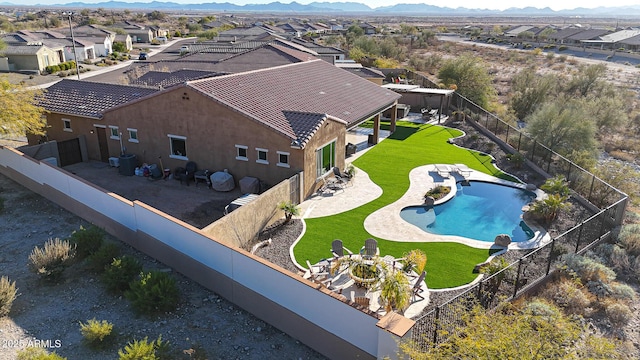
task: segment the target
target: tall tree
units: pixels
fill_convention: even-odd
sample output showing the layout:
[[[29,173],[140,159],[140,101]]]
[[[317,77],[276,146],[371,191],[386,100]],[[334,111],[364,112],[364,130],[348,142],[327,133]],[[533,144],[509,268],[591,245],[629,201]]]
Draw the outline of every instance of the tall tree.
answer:
[[[46,121],[43,117],[44,109],[36,105],[35,97],[40,94],[40,91],[24,89],[22,86],[11,84],[5,77],[0,77],[0,135],[23,136],[28,133],[39,135],[43,135]]]
[[[554,101],[547,103],[536,110],[536,111],[526,118],[527,126],[525,130],[537,140],[551,149],[563,155],[567,156],[573,152],[587,151],[588,152],[595,152],[596,148],[595,135],[595,126],[594,122],[582,105],[582,101],[560,98]]]
[[[447,60],[439,70],[438,77],[445,86],[449,88],[454,84],[458,92],[480,106],[486,108],[495,97],[495,90],[492,85],[492,79],[483,63],[481,59],[470,55],[464,55],[453,59]]]
[[[524,119],[529,115],[534,112],[535,109],[543,104],[549,99],[556,96],[558,85],[558,80],[557,76],[551,74],[540,76],[534,68],[528,68],[521,71],[513,78],[512,85],[512,91],[513,95],[510,101],[511,107],[514,111],[518,119]]]

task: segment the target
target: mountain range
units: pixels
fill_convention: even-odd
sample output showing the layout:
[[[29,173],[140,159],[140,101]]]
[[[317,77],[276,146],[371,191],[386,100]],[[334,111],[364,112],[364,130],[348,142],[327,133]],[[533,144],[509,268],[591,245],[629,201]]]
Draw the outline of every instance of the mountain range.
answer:
[[[274,2],[266,4],[254,4],[238,5],[227,2],[221,3],[212,2],[208,3],[189,4],[156,1],[146,2],[107,1],[96,3],[75,2],[50,5],[33,5],[33,7],[61,7],[84,8],[135,9],[173,10],[201,10],[235,12],[271,12],[294,13],[336,13],[340,12],[357,13],[369,13],[377,15],[392,14],[433,15],[439,16],[444,15],[495,16],[568,16],[601,17],[619,16],[630,17],[640,15],[640,5],[621,7],[607,7],[603,6],[591,9],[583,8],[556,11],[549,8],[538,8],[532,7],[518,8],[514,7],[504,10],[457,8],[443,7],[425,4],[398,4],[391,6],[372,8],[364,4],[355,2],[314,2],[307,4],[301,4],[294,1],[290,3]],[[7,2],[1,2],[0,6],[23,6]]]

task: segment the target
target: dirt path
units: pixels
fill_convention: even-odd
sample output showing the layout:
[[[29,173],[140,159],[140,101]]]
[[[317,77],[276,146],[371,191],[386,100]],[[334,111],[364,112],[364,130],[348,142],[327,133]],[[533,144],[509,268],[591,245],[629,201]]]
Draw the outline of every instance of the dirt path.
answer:
[[[0,211],[0,276],[7,276],[17,284],[19,294],[9,315],[0,319],[0,360],[12,360],[16,358],[16,352],[27,345],[40,343],[68,359],[113,359],[117,357],[117,351],[133,339],[156,338],[160,335],[171,344],[175,359],[190,359],[183,351],[194,348],[204,351],[207,359],[323,359],[324,357],[292,338],[179,274],[171,273],[178,281],[181,297],[178,309],[172,313],[152,318],[136,317],[130,308],[128,300],[106,292],[99,277],[87,270],[85,264],[76,264],[66,270],[63,281],[55,285],[43,284],[34,273],[28,272],[28,257],[34,246],[41,246],[49,238],[67,238],[72,231],[90,224],[0,174],[0,198],[4,199],[4,209]],[[115,339],[105,350],[93,350],[83,344],[78,324],[94,317],[114,324]],[[113,237],[107,236],[107,240],[119,244],[123,254],[133,255],[143,263],[144,268],[171,271],[166,266],[123,244]]]

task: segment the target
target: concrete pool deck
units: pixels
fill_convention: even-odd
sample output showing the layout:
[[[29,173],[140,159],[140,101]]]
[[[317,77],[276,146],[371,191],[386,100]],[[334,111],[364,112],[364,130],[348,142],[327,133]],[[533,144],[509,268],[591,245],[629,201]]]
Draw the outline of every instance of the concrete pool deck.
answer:
[[[488,249],[495,247],[493,242],[482,241],[456,236],[429,234],[418,227],[407,222],[400,217],[400,211],[407,206],[423,205],[425,192],[438,185],[450,186],[452,191],[449,195],[436,203],[443,202],[456,195],[456,182],[464,179],[490,182],[524,188],[525,185],[512,183],[474,170],[464,171],[464,176],[458,171],[456,166],[451,164],[430,164],[413,169],[410,173],[410,186],[406,193],[398,200],[372,213],[365,219],[364,227],[372,235],[386,240],[408,242],[458,242],[475,248]],[[364,171],[357,169],[356,175],[351,184],[341,189],[317,195],[305,201],[300,205],[302,218],[314,218],[338,214],[353,209],[376,199],[382,194],[382,189],[374,183]],[[513,242],[509,245],[509,249],[529,249],[538,247],[551,240],[547,232],[536,224],[526,223],[536,233],[532,239],[524,242]],[[533,190],[539,198],[544,194],[540,189]]]

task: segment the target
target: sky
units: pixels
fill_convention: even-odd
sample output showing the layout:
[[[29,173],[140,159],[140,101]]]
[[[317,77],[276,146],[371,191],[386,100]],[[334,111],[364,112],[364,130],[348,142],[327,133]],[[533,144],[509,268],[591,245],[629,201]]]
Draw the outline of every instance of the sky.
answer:
[[[573,9],[578,7],[591,8],[595,8],[600,6],[615,7],[619,6],[640,5],[640,0],[611,0],[607,1],[581,0],[522,0],[513,2],[502,0],[486,0],[482,1],[472,0],[449,0],[445,1],[439,0],[296,0],[298,3],[307,4],[314,1],[323,2],[333,2],[337,1],[352,2],[357,2],[365,4],[372,8],[384,6],[388,6],[400,3],[421,3],[443,7],[455,8],[462,7],[473,9],[480,9],[503,10],[512,7],[522,8],[530,6],[540,8],[548,7],[554,10]],[[220,3],[227,2],[239,5],[249,4],[259,4],[277,1],[284,3],[289,3],[295,0],[156,0],[162,2],[191,3],[207,3],[211,2]],[[22,1],[16,0],[0,0],[0,3],[5,2],[16,4],[32,5],[37,4],[62,4],[77,1],[88,3],[105,2],[109,0],[26,0]],[[153,0],[119,0],[117,1],[136,2],[150,2]]]

